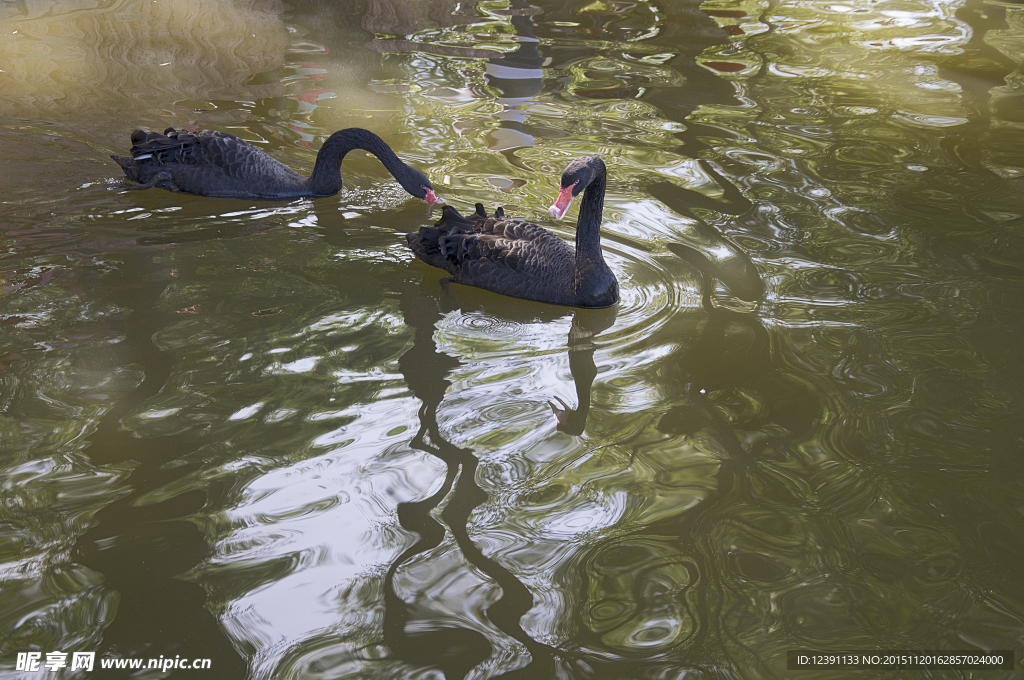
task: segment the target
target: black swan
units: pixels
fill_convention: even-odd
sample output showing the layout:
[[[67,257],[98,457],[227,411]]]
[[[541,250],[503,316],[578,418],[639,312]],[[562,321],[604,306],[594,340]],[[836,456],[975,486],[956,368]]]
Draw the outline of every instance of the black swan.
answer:
[[[341,190],[340,166],[346,154],[353,149],[363,149],[376,156],[407,192],[430,203],[437,201],[430,182],[425,175],[403,163],[380,137],[365,129],[351,128],[336,132],[329,137],[318,153],[312,175],[308,178],[284,165],[256,147],[233,135],[218,131],[202,130],[192,133],[167,128],[162,134],[137,130],[131,134],[131,156],[111,156],[123,169],[128,179],[140,183],[132,189],[162,188],[172,191],[214,197],[268,199],[287,199],[330,196]]]
[[[407,234],[408,244],[417,257],[428,264],[448,271],[455,282],[511,296],[556,304],[587,308],[609,307],[618,301],[618,282],[604,260],[600,245],[600,230],[606,181],[606,167],[599,157],[580,157],[571,162],[562,174],[560,191],[555,202],[549,209],[549,215],[562,219],[576,195],[584,193],[577,224],[575,250],[563,239],[540,227],[520,219],[506,218],[501,208],[489,217],[481,204],[476,204],[476,213],[468,218],[446,205],[442,217],[433,227],[422,227],[417,234]]]

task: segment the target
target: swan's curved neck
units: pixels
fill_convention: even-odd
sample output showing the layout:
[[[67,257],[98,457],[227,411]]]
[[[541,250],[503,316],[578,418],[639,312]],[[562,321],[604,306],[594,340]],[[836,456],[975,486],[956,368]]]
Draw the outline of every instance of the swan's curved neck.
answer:
[[[351,150],[362,149],[376,156],[394,177],[405,186],[409,180],[409,169],[382,139],[370,131],[358,128],[350,128],[336,132],[330,136],[319,151],[313,172],[307,181],[308,188],[316,195],[332,195],[340,191],[341,185],[340,167],[345,156]]]
[[[588,260],[595,263],[603,263],[603,257],[600,244],[600,230],[603,213],[603,205],[606,183],[606,172],[602,163],[599,171],[584,191],[577,223],[576,238],[576,258],[578,267],[582,264],[581,260]]]

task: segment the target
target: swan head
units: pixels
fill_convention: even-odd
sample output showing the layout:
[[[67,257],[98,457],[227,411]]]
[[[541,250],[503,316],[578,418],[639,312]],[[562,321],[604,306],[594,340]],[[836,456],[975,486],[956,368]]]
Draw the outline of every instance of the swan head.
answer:
[[[410,194],[425,201],[430,204],[441,201],[434,192],[432,185],[428,178],[422,173],[414,169],[410,168],[409,176],[399,180],[404,189]]]
[[[415,194],[417,197],[421,198],[429,204],[440,202],[443,203],[444,201],[437,197],[429,183],[427,182],[420,185],[419,189],[423,192],[423,195]]]
[[[594,179],[605,173],[605,166],[599,157],[590,156],[575,159],[567,166],[562,175],[559,192],[555,201],[548,209],[549,215],[558,219],[562,219],[568,210],[573,200],[577,196],[589,186]]]

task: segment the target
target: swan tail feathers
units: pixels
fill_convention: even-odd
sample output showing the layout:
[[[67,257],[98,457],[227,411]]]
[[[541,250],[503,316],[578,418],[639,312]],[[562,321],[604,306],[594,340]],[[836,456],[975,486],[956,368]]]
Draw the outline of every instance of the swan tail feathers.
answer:
[[[453,227],[472,224],[472,221],[464,217],[452,206],[446,205],[442,210],[442,217],[434,226],[442,230]]]
[[[460,261],[465,258],[472,239],[467,242],[468,233],[475,224],[475,220],[464,217],[447,204],[442,211],[442,217],[431,227],[421,227],[417,233],[407,235],[407,243],[417,257],[428,264],[448,271],[453,274],[457,273],[460,266]]]
[[[177,131],[173,128],[166,128],[163,133],[148,132],[141,130],[135,130],[131,136],[132,146],[130,150],[131,156],[137,161],[152,159],[160,165],[170,162],[185,163],[198,163],[204,160],[204,152],[202,151],[200,137],[190,133]],[[225,137],[215,132],[205,134],[210,138]]]

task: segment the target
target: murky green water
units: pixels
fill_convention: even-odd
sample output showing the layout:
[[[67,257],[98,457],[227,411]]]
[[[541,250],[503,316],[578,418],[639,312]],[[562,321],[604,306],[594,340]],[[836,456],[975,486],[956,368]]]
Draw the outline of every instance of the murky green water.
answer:
[[[902,0],[526,1],[202,2],[195,0],[25,0],[0,6],[0,579],[0,677],[127,677],[127,672],[16,671],[17,652],[96,651],[99,658],[211,658],[211,671],[132,677],[287,678],[833,678],[850,672],[786,671],[788,649],[1022,649],[1024,640],[1024,82],[1024,7],[1005,2]],[[460,210],[479,200],[571,236],[573,224],[547,217],[563,165],[580,154],[601,154],[610,169],[602,243],[623,292],[617,310],[577,312],[440,283],[443,273],[414,261],[399,235],[436,220],[364,153],[346,159],[342,194],[322,200],[266,203],[125,190],[107,154],[125,151],[134,126],[215,128],[237,134],[306,172],[326,134],[352,125],[375,130]],[[928,671],[914,677],[1013,678],[1018,671]]]

